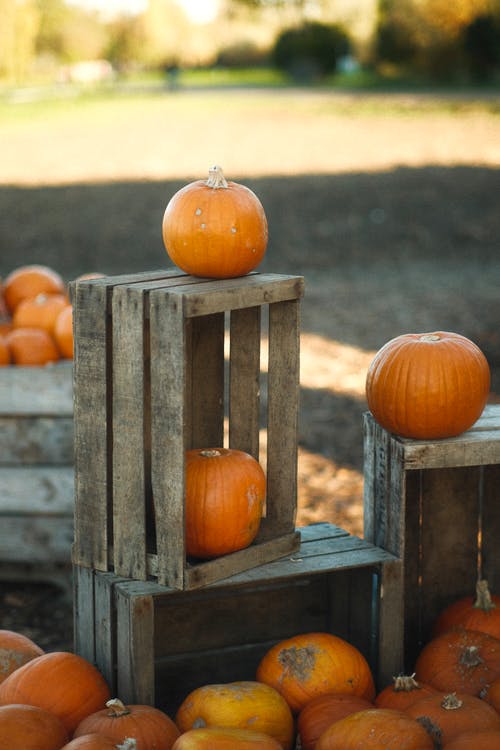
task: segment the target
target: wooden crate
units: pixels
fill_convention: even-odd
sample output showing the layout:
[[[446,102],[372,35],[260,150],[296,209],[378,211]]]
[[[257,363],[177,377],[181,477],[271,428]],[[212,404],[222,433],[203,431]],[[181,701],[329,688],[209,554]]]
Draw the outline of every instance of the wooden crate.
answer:
[[[365,459],[364,482],[364,535],[367,540],[402,558],[404,569],[403,613],[405,633],[405,660],[400,671],[412,671],[416,655],[429,638],[433,621],[442,608],[458,597],[474,594],[477,576],[487,579],[493,591],[500,591],[500,507],[498,501],[500,482],[500,405],[490,405],[471,429],[458,437],[434,441],[409,440],[392,435],[379,426],[368,412],[364,419],[364,443]]]
[[[59,578],[61,566],[70,572],[74,504],[72,362],[63,362],[44,367],[0,367],[0,578],[31,577],[41,579]]]
[[[224,281],[193,278],[175,269],[156,272],[79,281],[73,287],[75,346],[75,540],[73,558],[75,564],[137,580],[153,577],[158,583],[181,589],[196,588],[294,551],[300,542],[295,526],[297,495],[297,438],[299,375],[299,304],[303,291],[303,277],[259,273]],[[184,536],[184,460],[186,448],[223,446],[224,420],[228,419],[228,446],[241,449],[259,458],[260,397],[264,318],[268,326],[266,510],[257,539],[249,548],[211,561],[197,562],[186,559]],[[229,339],[229,365],[226,369],[224,349],[226,332]]]
[[[401,563],[392,555],[330,524],[317,524],[302,529],[302,543],[296,554],[274,561],[195,591],[179,591],[160,586],[153,582],[138,582],[80,567],[75,569],[75,647],[77,652],[97,665],[107,679],[113,693],[125,702],[153,704],[173,714],[185,696],[194,688],[207,683],[254,679],[259,660],[274,643],[301,632],[330,632],[347,639],[361,650],[368,660],[379,685],[387,685],[399,665],[401,637]]]

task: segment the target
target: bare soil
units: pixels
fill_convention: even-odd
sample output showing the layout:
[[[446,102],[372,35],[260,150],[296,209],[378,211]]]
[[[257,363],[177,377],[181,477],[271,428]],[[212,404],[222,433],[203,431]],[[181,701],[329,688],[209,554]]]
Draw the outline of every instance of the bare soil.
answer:
[[[245,183],[259,195],[268,216],[270,231],[269,249],[260,270],[304,275],[307,290],[302,304],[301,395],[299,438],[299,525],[326,519],[362,536],[363,445],[361,423],[365,408],[364,387],[365,372],[375,352],[390,338],[408,331],[453,330],[471,338],[484,350],[492,370],[492,400],[500,400],[500,210],[500,116],[449,111],[427,119],[395,116],[384,119],[365,113],[332,116],[335,139],[326,127],[296,131],[294,118],[282,120],[271,145],[265,146],[257,127],[258,153],[251,153],[248,131],[242,130],[242,152],[233,159],[233,178]],[[128,173],[123,164],[130,149],[119,130],[100,133],[101,141],[85,146],[88,124],[72,136],[80,149],[78,161],[69,153],[66,141],[61,148],[67,166],[52,142],[37,143],[45,150],[40,167],[8,163],[9,177],[0,188],[0,276],[21,263],[42,262],[57,268],[68,280],[83,272],[121,273],[158,268],[168,263],[158,229],[167,200],[186,181],[177,162],[177,176],[159,178],[135,153]],[[18,582],[2,584],[0,595],[0,626],[24,631],[47,649],[72,647],[71,598],[53,586]],[[199,143],[194,150],[200,164],[208,159]],[[186,176],[194,161],[192,143],[186,161]],[[178,151],[183,154],[182,133],[177,123]],[[45,178],[42,168],[50,161],[55,169]],[[225,127],[224,138],[239,138]],[[285,167],[284,150],[292,156]]]

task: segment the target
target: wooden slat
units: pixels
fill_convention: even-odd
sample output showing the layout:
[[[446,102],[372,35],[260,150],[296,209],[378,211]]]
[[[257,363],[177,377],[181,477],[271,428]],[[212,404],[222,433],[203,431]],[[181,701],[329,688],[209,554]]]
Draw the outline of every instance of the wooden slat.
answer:
[[[73,363],[69,361],[62,361],[55,364],[40,367],[22,366],[3,367],[1,371],[0,406],[0,416],[23,416],[71,417],[73,413]]]
[[[394,676],[403,673],[408,674],[406,669],[411,667],[405,664],[404,641],[404,581],[403,576],[404,570],[401,560],[395,560],[379,566],[377,599],[378,613],[377,629],[378,633],[376,669],[378,677],[379,689],[391,684]]]
[[[96,662],[108,685],[113,695],[117,695],[116,672],[117,646],[117,623],[115,601],[115,586],[123,579],[111,573],[96,573],[94,580],[94,618]]]
[[[117,619],[117,693],[125,704],[132,704],[155,705],[154,687],[154,607],[152,598],[146,595],[131,599],[127,594],[126,588],[122,589],[121,584],[117,584],[115,588]]]
[[[245,451],[259,461],[260,392],[261,308],[259,306],[232,311],[230,316],[229,415],[229,447]]]
[[[73,571],[74,594],[73,598],[74,606],[73,610],[74,618],[74,644],[75,652],[91,663],[99,664],[96,653],[95,632],[95,617],[96,611],[94,597],[94,570],[84,567],[74,566]]]
[[[71,564],[71,553],[73,538],[73,519],[71,515],[61,516],[56,515],[47,517],[32,514],[18,517],[6,516],[0,516],[0,560],[5,563],[28,563],[40,565],[58,563],[67,565]]]
[[[32,465],[37,464],[72,465],[74,456],[73,419],[72,415],[61,417],[25,415],[21,416],[0,416],[0,465]]]
[[[72,520],[74,511],[74,473],[71,466],[38,466],[26,466],[0,467],[0,518],[7,515],[13,518],[34,516],[38,515],[64,517]],[[3,552],[0,547],[0,559]]]
[[[224,313],[218,313],[191,320],[189,330],[191,335],[189,365],[186,387],[188,407],[187,411],[190,415],[191,434],[187,436],[190,448],[217,448],[223,446],[224,436]]]
[[[480,490],[481,518],[481,563],[480,576],[488,581],[491,591],[495,593],[500,591],[500,514],[499,510],[500,464],[482,467],[479,474]]]

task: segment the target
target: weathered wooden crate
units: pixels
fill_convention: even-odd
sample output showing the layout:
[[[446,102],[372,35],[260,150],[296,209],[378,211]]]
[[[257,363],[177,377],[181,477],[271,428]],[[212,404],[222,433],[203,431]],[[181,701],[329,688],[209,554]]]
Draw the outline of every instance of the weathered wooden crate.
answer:
[[[126,702],[150,703],[173,714],[185,696],[194,688],[209,683],[253,679],[260,659],[274,643],[301,632],[331,632],[350,641],[364,653],[380,686],[388,683],[399,666],[402,623],[400,615],[401,591],[401,562],[392,555],[330,524],[318,524],[303,528],[301,545],[296,554],[263,565],[194,591],[179,591],[160,586],[153,582],[138,582],[80,567],[75,569],[75,651],[96,664],[109,682],[112,692]]]
[[[74,493],[73,445],[73,394],[71,361],[44,367],[0,367],[0,578],[27,576],[43,579],[58,578],[61,566],[70,571],[73,534]]]
[[[377,424],[369,412],[364,417],[364,449],[365,453],[364,502],[365,538],[401,558],[404,566],[403,618],[405,662],[399,670],[412,670],[417,653],[430,636],[432,623],[442,608],[458,597],[474,594],[476,582],[479,576],[487,579],[493,591],[500,590],[500,510],[499,499],[500,477],[500,405],[490,405],[472,428],[458,437],[434,441],[409,440],[391,435]]]
[[[299,379],[299,304],[303,291],[303,277],[256,273],[241,278],[218,281],[189,277],[175,269],[156,272],[79,281],[73,288],[75,347],[75,539],[73,559],[77,565],[138,580],[152,578],[173,588],[186,589],[202,586],[289,553],[301,543],[295,525],[297,494],[297,434]],[[185,449],[223,446],[224,422],[228,419],[228,445],[259,457],[260,397],[264,318],[268,327],[266,510],[257,539],[249,548],[211,561],[198,562],[186,559],[184,536],[184,473]],[[229,339],[229,365],[226,369],[224,349],[226,332]]]

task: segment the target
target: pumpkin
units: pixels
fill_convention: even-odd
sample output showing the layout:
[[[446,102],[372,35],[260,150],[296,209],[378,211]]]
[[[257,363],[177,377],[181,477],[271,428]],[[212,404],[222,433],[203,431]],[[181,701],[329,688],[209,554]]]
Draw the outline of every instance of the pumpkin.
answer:
[[[5,305],[11,315],[22,300],[36,297],[39,294],[64,294],[66,290],[64,281],[60,275],[48,266],[34,264],[20,266],[9,273],[4,281],[3,288],[3,294]]]
[[[6,366],[11,364],[11,356],[9,348],[7,344],[6,340],[0,332],[0,366]]]
[[[249,729],[260,732],[275,738],[284,750],[291,750],[294,737],[294,720],[288,704],[278,691],[268,685],[254,681],[239,681],[225,684],[209,684],[195,689],[183,700],[176,715],[176,723],[182,733],[192,728],[211,727],[227,727],[239,729]]]
[[[390,708],[404,711],[408,706],[424,698],[437,693],[437,689],[431,686],[416,681],[414,675],[399,675],[393,679],[393,684],[387,686],[378,693],[374,701],[375,706],[379,708]]]
[[[336,722],[323,732],[315,746],[315,750],[365,750],[433,750],[434,743],[427,731],[417,722],[403,712],[392,709],[381,709],[373,708],[351,714]]]
[[[59,313],[67,307],[69,303],[66,295],[61,293],[59,294],[40,294],[35,297],[22,300],[17,306],[12,317],[13,328],[40,328],[47,331],[52,336]]]
[[[72,740],[68,744],[63,746],[60,750],[137,750],[137,745],[136,740],[131,738],[125,738],[122,743],[117,743],[116,740],[112,739],[101,734],[91,733],[92,734],[83,735]]]
[[[444,746],[443,750],[499,750],[500,746],[500,730],[479,730],[463,733],[453,739]]]
[[[152,706],[136,704],[130,705],[125,705],[117,698],[106,701],[106,708],[86,714],[74,731],[74,738],[91,733],[99,733],[119,741],[126,737],[135,739],[137,744],[137,750],[156,750],[160,748],[164,750],[170,750],[180,733],[173,720],[162,711]]]
[[[344,694],[329,693],[315,697],[308,702],[300,712],[297,719],[297,729],[301,743],[301,750],[314,750],[317,741],[322,733],[333,723],[353,713],[372,708],[373,704],[366,699],[359,696]]]
[[[495,679],[482,690],[479,697],[483,699],[488,703],[494,707],[500,715],[500,677]]]
[[[5,337],[6,343],[10,353],[13,364],[21,366],[41,366],[50,363],[56,362],[60,359],[60,355],[53,338],[48,332],[40,328],[13,328]]]
[[[174,744],[172,750],[281,750],[281,745],[277,740],[260,732],[245,729],[212,727],[191,729],[181,735]]]
[[[309,700],[319,695],[334,692],[360,696],[372,701],[375,694],[373,677],[369,665],[361,652],[348,642],[334,635],[327,633],[307,633],[293,636],[274,645],[265,653],[257,668],[257,680],[270,685],[280,692],[294,712],[300,712]]]
[[[406,710],[407,715],[422,722],[432,736],[439,737],[443,745],[464,732],[481,729],[500,729],[500,716],[495,709],[476,696],[458,693],[440,694],[428,697],[410,706]]]
[[[44,653],[43,649],[25,635],[11,630],[0,630],[0,683],[2,683],[11,673],[30,660],[39,656]]]
[[[490,386],[490,368],[484,355],[474,342],[459,334],[439,331],[431,333],[410,333],[401,335],[389,341],[378,351],[369,367],[366,380],[366,394],[368,405],[376,421],[388,431],[404,437],[420,439],[439,439],[458,435],[471,427],[481,414],[488,398]]]
[[[198,558],[212,558],[246,548],[255,538],[259,529],[265,499],[266,481],[264,472],[257,460],[247,453],[233,449],[216,448],[212,449],[191,449],[186,454],[185,508],[186,550],[188,555]]]
[[[485,632],[500,639],[500,597],[491,594],[486,580],[479,580],[476,585],[476,594],[475,599],[471,596],[461,598],[453,602],[440,613],[433,627],[433,635],[436,636],[454,628],[461,627],[466,629]]]
[[[72,733],[83,717],[103,706],[110,696],[108,687],[101,673],[89,662],[80,656],[69,652],[52,652],[34,658],[10,674],[0,685],[0,705],[19,703],[37,706],[51,712],[61,720],[69,733]]]
[[[58,314],[54,327],[53,336],[59,351],[62,358],[73,359],[74,346],[73,325],[73,306],[69,304]]]
[[[227,182],[220,167],[216,165],[210,169],[207,181],[199,180],[186,185],[171,198],[165,210],[162,226],[162,234],[165,247],[170,258],[180,269],[195,276],[211,278],[231,278],[245,275],[254,269],[261,261],[266,251],[268,239],[268,224],[263,207],[256,195],[247,187],[232,181]]]
[[[59,750],[69,739],[68,733],[62,722],[53,714],[41,708],[35,706],[16,704],[0,706],[0,746],[6,750]]]
[[[462,630],[449,631],[435,638],[424,646],[417,658],[415,668],[417,680],[430,685],[442,692],[455,692],[479,695],[484,688],[500,675],[500,640],[479,631]]]

